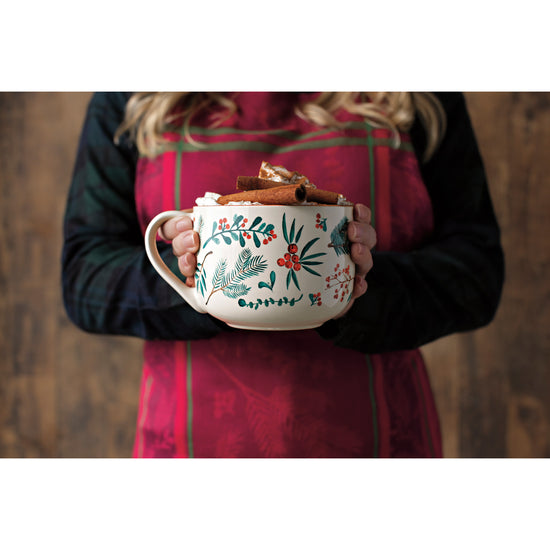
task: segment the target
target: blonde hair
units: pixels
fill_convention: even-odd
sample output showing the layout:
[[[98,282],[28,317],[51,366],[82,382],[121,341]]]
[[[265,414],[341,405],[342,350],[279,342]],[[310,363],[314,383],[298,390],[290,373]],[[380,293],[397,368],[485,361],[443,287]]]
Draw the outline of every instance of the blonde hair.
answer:
[[[445,131],[446,121],[442,105],[432,93],[423,92],[322,92],[309,102],[295,106],[296,115],[321,127],[341,128],[346,125],[334,116],[339,109],[364,117],[373,126],[387,128],[393,133],[395,144],[399,145],[399,132],[405,132],[410,129],[417,113],[426,130],[427,143],[423,159],[428,159],[434,152]],[[125,118],[115,136],[116,141],[124,132],[129,131],[140,153],[150,157],[155,156],[164,142],[163,134],[171,125],[182,124],[186,140],[200,146],[191,136],[190,123],[194,115],[211,107],[218,107],[211,126],[216,127],[236,112],[236,104],[228,95],[216,92],[140,92],[132,95],[127,104]]]

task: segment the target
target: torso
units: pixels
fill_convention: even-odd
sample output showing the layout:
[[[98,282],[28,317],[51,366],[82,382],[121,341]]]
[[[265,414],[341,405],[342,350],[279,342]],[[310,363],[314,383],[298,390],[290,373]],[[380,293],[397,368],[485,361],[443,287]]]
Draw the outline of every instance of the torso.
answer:
[[[223,333],[213,339],[188,342],[147,342],[135,456],[312,457],[437,456],[441,454],[437,417],[424,364],[418,351],[370,355],[335,347],[313,331],[266,332],[240,331]],[[353,122],[350,128],[339,131],[320,129],[294,115],[290,94],[248,93],[235,96],[240,111],[216,129],[207,129],[207,117],[192,121],[192,137],[207,146],[199,149],[185,142],[179,133],[168,133],[169,149],[154,159],[139,159],[136,183],[136,203],[142,229],[160,211],[193,207],[195,198],[210,190],[223,194],[233,193],[238,175],[256,175],[262,160],[303,173],[319,187],[339,192],[352,201],[370,205],[378,237],[377,249],[407,251],[421,244],[432,231],[432,212],[429,197],[421,178],[409,138],[402,134],[400,147],[393,148],[389,131],[370,127],[358,117],[340,113],[341,118]]]

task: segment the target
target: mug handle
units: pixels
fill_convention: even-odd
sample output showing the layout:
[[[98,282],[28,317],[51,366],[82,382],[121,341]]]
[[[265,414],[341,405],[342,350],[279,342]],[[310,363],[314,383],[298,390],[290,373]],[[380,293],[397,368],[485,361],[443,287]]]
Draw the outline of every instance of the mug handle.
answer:
[[[145,247],[149,260],[155,269],[164,280],[194,309],[200,313],[207,313],[198,302],[194,288],[188,286],[184,283],[168,268],[158,252],[157,243],[157,237],[158,229],[167,221],[175,217],[190,217],[193,221],[193,216],[190,211],[164,211],[153,218],[146,229],[145,238]]]

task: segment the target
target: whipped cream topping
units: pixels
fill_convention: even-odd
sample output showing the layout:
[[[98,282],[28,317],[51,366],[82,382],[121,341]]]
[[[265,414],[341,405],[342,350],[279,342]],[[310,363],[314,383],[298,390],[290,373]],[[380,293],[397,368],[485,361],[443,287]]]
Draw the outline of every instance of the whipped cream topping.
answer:
[[[216,200],[222,195],[212,192],[206,192],[204,196],[196,198],[196,206],[222,206]],[[228,206],[235,205],[243,206],[244,205],[261,205],[261,203],[255,203],[248,201],[236,201],[234,202],[228,202],[227,204]]]
[[[196,198],[196,206],[200,206],[219,205],[217,201],[217,199],[222,195],[212,192],[206,192],[204,196]]]

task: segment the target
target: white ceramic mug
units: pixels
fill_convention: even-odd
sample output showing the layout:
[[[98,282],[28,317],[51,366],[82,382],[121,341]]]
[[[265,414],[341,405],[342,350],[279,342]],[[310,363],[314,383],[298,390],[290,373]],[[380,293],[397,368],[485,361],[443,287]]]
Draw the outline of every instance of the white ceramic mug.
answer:
[[[350,257],[350,246],[347,236],[347,223],[353,219],[353,206],[331,205],[277,206],[255,205],[228,205],[224,206],[195,206],[192,213],[177,211],[169,211],[158,214],[150,223],[145,234],[145,246],[149,259],[156,270],[197,312],[209,314],[236,328],[256,330],[291,330],[315,328],[338,315],[346,306],[352,296],[355,266]],[[169,219],[188,215],[193,221],[193,228],[200,236],[194,287],[188,287],[169,269],[159,255],[156,243],[158,229]]]

